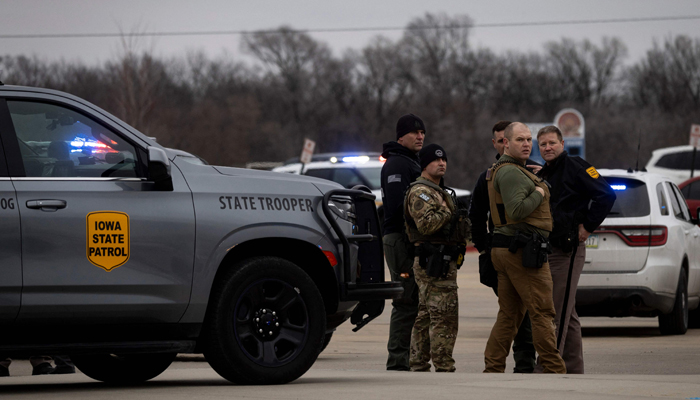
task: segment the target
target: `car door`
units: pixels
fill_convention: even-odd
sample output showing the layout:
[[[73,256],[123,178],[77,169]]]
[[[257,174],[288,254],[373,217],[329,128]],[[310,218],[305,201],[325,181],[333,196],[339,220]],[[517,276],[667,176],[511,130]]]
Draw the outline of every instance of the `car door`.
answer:
[[[0,325],[5,325],[14,321],[18,313],[20,305],[22,282],[20,229],[19,212],[14,188],[8,172],[2,144],[0,140],[0,223],[3,227],[0,231],[0,277]],[[0,118],[0,132],[9,130],[9,121]],[[3,102],[0,98],[0,107]]]
[[[700,205],[700,180],[695,179],[682,188],[681,192],[684,196],[691,213],[694,218],[698,218],[697,209]]]
[[[16,322],[105,323],[109,324],[177,322],[186,309],[191,291],[194,250],[194,214],[191,194],[180,172],[172,167],[173,191],[162,191],[146,180],[148,164],[145,143],[135,136],[121,129],[110,117],[74,100],[44,95],[42,99],[33,99],[22,93],[6,98],[5,114],[12,123],[11,129],[1,132],[8,155],[8,169],[17,194],[17,208],[20,214],[22,246],[22,304]]]
[[[683,236],[685,240],[689,264],[689,272],[688,281],[689,295],[697,296],[699,291],[698,289],[700,276],[700,230],[696,225],[691,222],[691,216],[684,198],[677,186],[673,183],[667,182],[667,187],[672,197],[672,202],[674,209],[679,211],[676,214],[677,219],[680,220]]]

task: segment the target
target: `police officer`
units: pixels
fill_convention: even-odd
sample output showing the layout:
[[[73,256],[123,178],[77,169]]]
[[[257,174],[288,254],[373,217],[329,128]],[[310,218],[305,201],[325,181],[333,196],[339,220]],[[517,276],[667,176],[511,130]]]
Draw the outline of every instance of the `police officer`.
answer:
[[[70,374],[75,373],[75,367],[74,365],[68,356],[53,356],[56,367],[51,366],[52,357],[46,356],[33,356],[29,358],[29,360],[32,367],[32,375],[63,374]],[[0,356],[0,377],[10,376],[9,367],[12,362],[11,359]]]
[[[556,311],[557,337],[559,351],[566,364],[567,373],[584,373],[583,353],[580,321],[575,309],[575,301],[577,286],[585,261],[585,242],[588,237],[603,221],[612,207],[616,197],[608,183],[601,177],[593,166],[579,157],[570,157],[564,149],[564,142],[561,131],[555,126],[547,126],[538,131],[537,138],[540,152],[547,165],[537,174],[551,184],[551,196],[550,203],[555,225],[549,238],[554,252],[548,257],[553,283],[553,298]]]
[[[431,357],[436,372],[455,372],[454,361],[452,355],[458,330],[458,320],[457,271],[462,263],[469,232],[469,222],[466,215],[466,210],[457,209],[456,197],[440,184],[447,168],[447,156],[445,150],[436,143],[424,147],[419,153],[422,171],[421,176],[411,184],[404,203],[406,222],[406,228],[410,242],[416,246],[416,256],[413,263],[413,271],[419,291],[419,303],[418,314],[413,327],[411,339],[410,366],[412,371],[430,371],[431,367],[430,363]]]
[[[498,295],[498,284],[497,275],[493,267],[491,257],[491,236],[494,230],[493,222],[489,215],[490,205],[486,180],[487,170],[480,175],[472,194],[469,212],[469,218],[472,224],[472,240],[479,253],[479,269],[481,283],[492,288]],[[536,363],[536,352],[533,344],[531,323],[527,312],[526,312],[513,343],[513,357],[515,362],[514,373],[533,373]],[[502,156],[504,151],[504,130],[512,122],[503,120],[497,122],[492,129],[492,141],[494,148],[497,152],[496,161]],[[528,159],[527,166],[531,171],[534,169],[538,170],[542,167],[534,161]]]
[[[404,292],[401,298],[393,300],[388,345],[387,370],[409,371],[409,352],[411,333],[418,310],[418,294],[412,269],[414,255],[413,248],[406,235],[403,208],[404,196],[408,187],[421,173],[417,153],[422,147],[426,132],[425,124],[420,118],[412,114],[407,114],[398,119],[396,126],[396,140],[384,144],[382,156],[387,160],[382,168],[381,175],[381,185],[384,215],[383,228],[383,239],[385,256],[392,280],[402,282]]]
[[[485,349],[485,372],[504,372],[507,358],[513,339],[527,309],[532,323],[533,342],[545,372],[554,373],[566,373],[565,365],[557,350],[554,321],[555,312],[552,297],[552,279],[546,259],[547,239],[553,223],[549,206],[549,191],[545,183],[524,167],[532,148],[532,134],[525,124],[513,122],[504,130],[504,154],[486,175],[489,194],[491,216],[495,226],[491,253],[494,266],[498,274],[498,290],[499,312]]]

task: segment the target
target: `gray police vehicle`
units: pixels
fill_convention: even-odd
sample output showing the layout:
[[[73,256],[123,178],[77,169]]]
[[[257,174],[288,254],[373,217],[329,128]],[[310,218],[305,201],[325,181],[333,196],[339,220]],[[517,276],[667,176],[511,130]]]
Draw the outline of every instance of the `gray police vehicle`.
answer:
[[[358,329],[382,312],[385,300],[402,294],[399,282],[385,282],[381,235],[373,196],[367,188],[346,189],[330,181],[295,175],[204,165],[185,153],[167,149],[107,112],[79,98],[56,90],[0,85],[0,257],[0,358],[39,355],[69,355],[84,374],[101,381],[119,384],[139,383],[157,376],[169,366],[178,353],[203,353],[212,367],[224,378],[240,384],[273,384],[289,382],[303,375],[313,364],[335,328],[350,318]]]

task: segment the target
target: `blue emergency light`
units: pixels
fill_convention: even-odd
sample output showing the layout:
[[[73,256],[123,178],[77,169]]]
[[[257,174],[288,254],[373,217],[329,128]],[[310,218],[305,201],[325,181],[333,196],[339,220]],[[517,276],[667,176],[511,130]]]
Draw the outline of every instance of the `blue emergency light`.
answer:
[[[365,163],[369,161],[369,157],[367,156],[347,156],[342,158],[342,161],[348,163]]]
[[[623,191],[627,189],[627,186],[622,184],[612,184],[611,187],[614,191]]]

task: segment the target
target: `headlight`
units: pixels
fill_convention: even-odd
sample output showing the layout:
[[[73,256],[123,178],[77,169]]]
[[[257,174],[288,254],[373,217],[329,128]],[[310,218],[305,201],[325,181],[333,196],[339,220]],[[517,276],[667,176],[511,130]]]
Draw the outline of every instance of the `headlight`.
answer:
[[[354,204],[351,199],[333,198],[329,200],[328,205],[332,212],[342,219],[351,222],[354,226],[356,219],[355,208]]]

